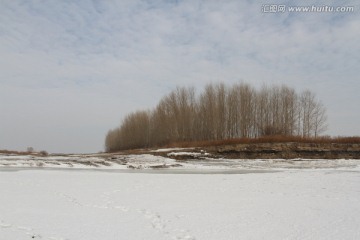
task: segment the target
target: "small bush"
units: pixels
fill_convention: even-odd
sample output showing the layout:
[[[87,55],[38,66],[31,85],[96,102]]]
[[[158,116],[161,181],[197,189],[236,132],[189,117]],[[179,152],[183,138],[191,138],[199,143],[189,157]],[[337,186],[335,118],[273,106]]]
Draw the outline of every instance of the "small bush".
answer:
[[[34,152],[34,148],[32,147],[28,147],[27,150],[28,153],[30,153]]]
[[[42,156],[48,156],[49,155],[48,152],[43,150],[44,151],[40,151],[39,154]]]

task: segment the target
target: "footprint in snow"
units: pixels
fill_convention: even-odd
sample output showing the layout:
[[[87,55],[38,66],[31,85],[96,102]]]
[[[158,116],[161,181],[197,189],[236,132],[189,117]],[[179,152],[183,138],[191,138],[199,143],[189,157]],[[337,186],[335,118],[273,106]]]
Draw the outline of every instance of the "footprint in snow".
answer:
[[[11,224],[7,224],[1,221],[0,223],[0,227],[3,228],[9,228],[13,226]]]
[[[128,212],[130,210],[126,207],[122,206],[114,206],[115,209],[118,209],[124,212]]]

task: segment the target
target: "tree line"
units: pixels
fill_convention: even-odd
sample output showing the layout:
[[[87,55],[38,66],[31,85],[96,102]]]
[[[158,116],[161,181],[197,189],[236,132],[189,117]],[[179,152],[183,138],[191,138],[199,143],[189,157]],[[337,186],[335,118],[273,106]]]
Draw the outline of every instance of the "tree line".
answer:
[[[257,89],[246,83],[240,83],[229,86],[222,83],[217,84],[208,84],[200,94],[196,94],[194,87],[178,87],[167,95],[163,97],[155,108],[150,110],[132,112],[125,117],[120,126],[108,132],[105,141],[106,151],[115,151],[127,149],[159,146],[175,142],[221,140],[236,138],[253,138],[274,135],[312,137],[316,137],[323,133],[327,127],[326,108],[309,89],[298,93],[293,89],[285,85],[275,85],[269,86],[265,85]]]

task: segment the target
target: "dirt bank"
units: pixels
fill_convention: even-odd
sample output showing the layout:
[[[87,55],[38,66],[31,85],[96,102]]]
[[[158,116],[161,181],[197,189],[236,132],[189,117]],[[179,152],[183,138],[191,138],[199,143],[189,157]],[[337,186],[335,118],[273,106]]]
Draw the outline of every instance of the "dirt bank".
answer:
[[[360,144],[351,144],[329,143],[299,143],[292,142],[288,143],[263,143],[241,144],[228,145],[212,147],[208,147],[206,150],[213,155],[219,157],[247,159],[275,159],[279,158],[286,159],[300,158],[315,159],[360,159]]]

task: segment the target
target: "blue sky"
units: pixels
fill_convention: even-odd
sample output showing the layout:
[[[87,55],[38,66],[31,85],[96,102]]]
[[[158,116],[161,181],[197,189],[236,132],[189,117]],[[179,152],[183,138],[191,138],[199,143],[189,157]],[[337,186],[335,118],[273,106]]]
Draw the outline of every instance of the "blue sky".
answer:
[[[306,89],[314,91],[327,108],[329,126],[328,135],[360,135],[360,80],[359,76],[360,58],[360,14],[358,1],[271,1],[288,6],[324,5],[335,6],[354,6],[356,11],[349,13],[262,13],[261,8],[269,1],[139,1],[131,0],[57,1],[5,0],[0,3],[0,149],[25,150],[29,145],[38,150],[46,150],[50,152],[97,152],[103,150],[105,136],[108,130],[119,125],[123,116],[132,111],[154,107],[159,99],[177,86],[194,86],[199,90],[208,83],[221,81],[230,84],[241,81],[245,81],[257,87],[263,84],[285,84],[300,91]]]

